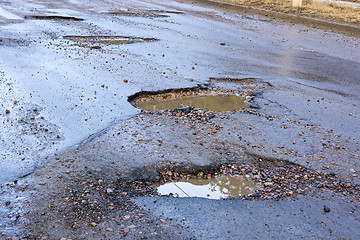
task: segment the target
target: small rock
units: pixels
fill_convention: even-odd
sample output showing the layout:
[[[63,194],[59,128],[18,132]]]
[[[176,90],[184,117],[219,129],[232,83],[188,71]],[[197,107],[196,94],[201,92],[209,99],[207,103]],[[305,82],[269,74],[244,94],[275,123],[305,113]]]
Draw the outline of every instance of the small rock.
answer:
[[[105,230],[109,232],[113,232],[113,229],[111,227],[107,227]]]
[[[264,185],[265,187],[270,186],[274,185],[273,184],[272,182],[265,182]]]
[[[136,228],[136,226],[135,225],[131,225],[127,228],[133,229],[131,228]]]
[[[5,204],[7,206],[9,206],[11,203],[11,201],[6,201]]]
[[[352,169],[350,169],[351,174],[352,173],[356,173],[356,170]]]
[[[330,212],[330,208],[325,205],[324,206],[324,212]]]
[[[130,219],[130,215],[125,215],[123,218],[123,220],[129,220]]]
[[[91,225],[92,226],[94,227],[98,225],[94,222],[92,222]]]
[[[115,191],[113,189],[109,189],[109,188],[105,191],[109,194],[109,193],[113,193]]]

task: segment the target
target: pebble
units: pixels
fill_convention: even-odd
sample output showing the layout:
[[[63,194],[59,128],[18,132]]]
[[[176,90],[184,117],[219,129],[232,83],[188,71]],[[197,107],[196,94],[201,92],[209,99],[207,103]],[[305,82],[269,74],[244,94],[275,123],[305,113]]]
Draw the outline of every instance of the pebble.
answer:
[[[203,172],[199,172],[197,175],[198,178],[202,178],[204,175],[204,173]]]
[[[325,205],[324,206],[324,212],[327,212],[325,213],[330,212],[330,208]]]

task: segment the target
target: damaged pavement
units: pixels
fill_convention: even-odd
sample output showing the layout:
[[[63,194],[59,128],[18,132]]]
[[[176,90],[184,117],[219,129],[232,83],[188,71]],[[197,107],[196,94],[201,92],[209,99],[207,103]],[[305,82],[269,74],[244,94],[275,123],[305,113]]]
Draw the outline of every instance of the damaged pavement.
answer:
[[[344,35],[297,24],[293,25],[268,17],[238,11],[232,7],[215,8],[183,2],[162,1],[109,2],[100,0],[90,3],[86,1],[35,2],[18,0],[1,6],[18,17],[16,21],[2,19],[0,40],[1,145],[0,238],[7,239],[245,239],[296,239],[301,238],[358,239],[360,223],[359,140],[359,79],[360,73],[359,36],[350,32]],[[213,178],[220,175],[233,175],[253,181],[258,190],[247,196],[231,196],[227,199],[185,198],[162,196],[157,190],[160,185],[190,177],[200,179]],[[244,98],[245,107],[235,111],[214,111],[188,107],[178,109],[153,111],[136,108],[138,101],[175,99],[187,95],[201,96],[216,95],[235,95]]]

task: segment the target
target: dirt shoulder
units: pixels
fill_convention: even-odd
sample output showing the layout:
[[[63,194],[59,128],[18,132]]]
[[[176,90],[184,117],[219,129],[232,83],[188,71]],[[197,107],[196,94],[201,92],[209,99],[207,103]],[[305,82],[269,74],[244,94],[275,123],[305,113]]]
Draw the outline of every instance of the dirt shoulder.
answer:
[[[339,6],[328,4],[309,1],[303,1],[303,7],[295,9],[291,5],[291,1],[275,0],[270,1],[242,0],[219,0],[215,1],[203,0],[197,0],[196,3],[214,8],[220,8],[237,12],[241,11],[246,13],[262,15],[279,20],[283,20],[295,24],[302,24],[313,27],[348,35],[359,37],[360,35],[360,9],[343,6]],[[189,2],[186,0],[182,0],[179,2]]]
[[[340,6],[311,1],[307,0],[303,2],[303,8],[292,8],[292,0],[268,0],[264,1],[250,0],[221,0],[217,2],[224,2],[244,6],[254,7],[267,10],[284,13],[293,14],[300,16],[304,16],[321,19],[333,21],[337,21],[341,23],[345,23],[360,24],[360,9],[344,6]]]

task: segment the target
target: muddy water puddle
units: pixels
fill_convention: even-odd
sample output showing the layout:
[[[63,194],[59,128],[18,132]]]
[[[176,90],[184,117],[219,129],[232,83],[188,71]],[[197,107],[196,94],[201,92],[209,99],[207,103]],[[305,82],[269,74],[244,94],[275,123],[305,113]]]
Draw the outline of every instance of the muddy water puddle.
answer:
[[[77,42],[81,43],[90,44],[99,44],[112,45],[129,44],[134,43],[153,42],[158,40],[154,38],[142,38],[123,36],[64,36],[64,39],[66,39]]]
[[[135,103],[135,106],[144,110],[158,111],[161,110],[170,110],[179,109],[187,107],[192,107],[210,111],[214,111],[218,112],[223,111],[235,111],[239,110],[243,108],[247,108],[248,104],[245,102],[245,98],[234,95],[210,95],[206,96],[185,96],[176,98],[164,99],[160,99],[149,101],[143,101]]]
[[[162,185],[158,187],[158,192],[162,195],[172,195],[178,197],[199,197],[211,199],[224,199],[230,197],[246,196],[254,193],[258,189],[255,184],[251,181],[240,176],[225,175],[215,178],[205,179],[193,178],[176,182],[169,182]]]

